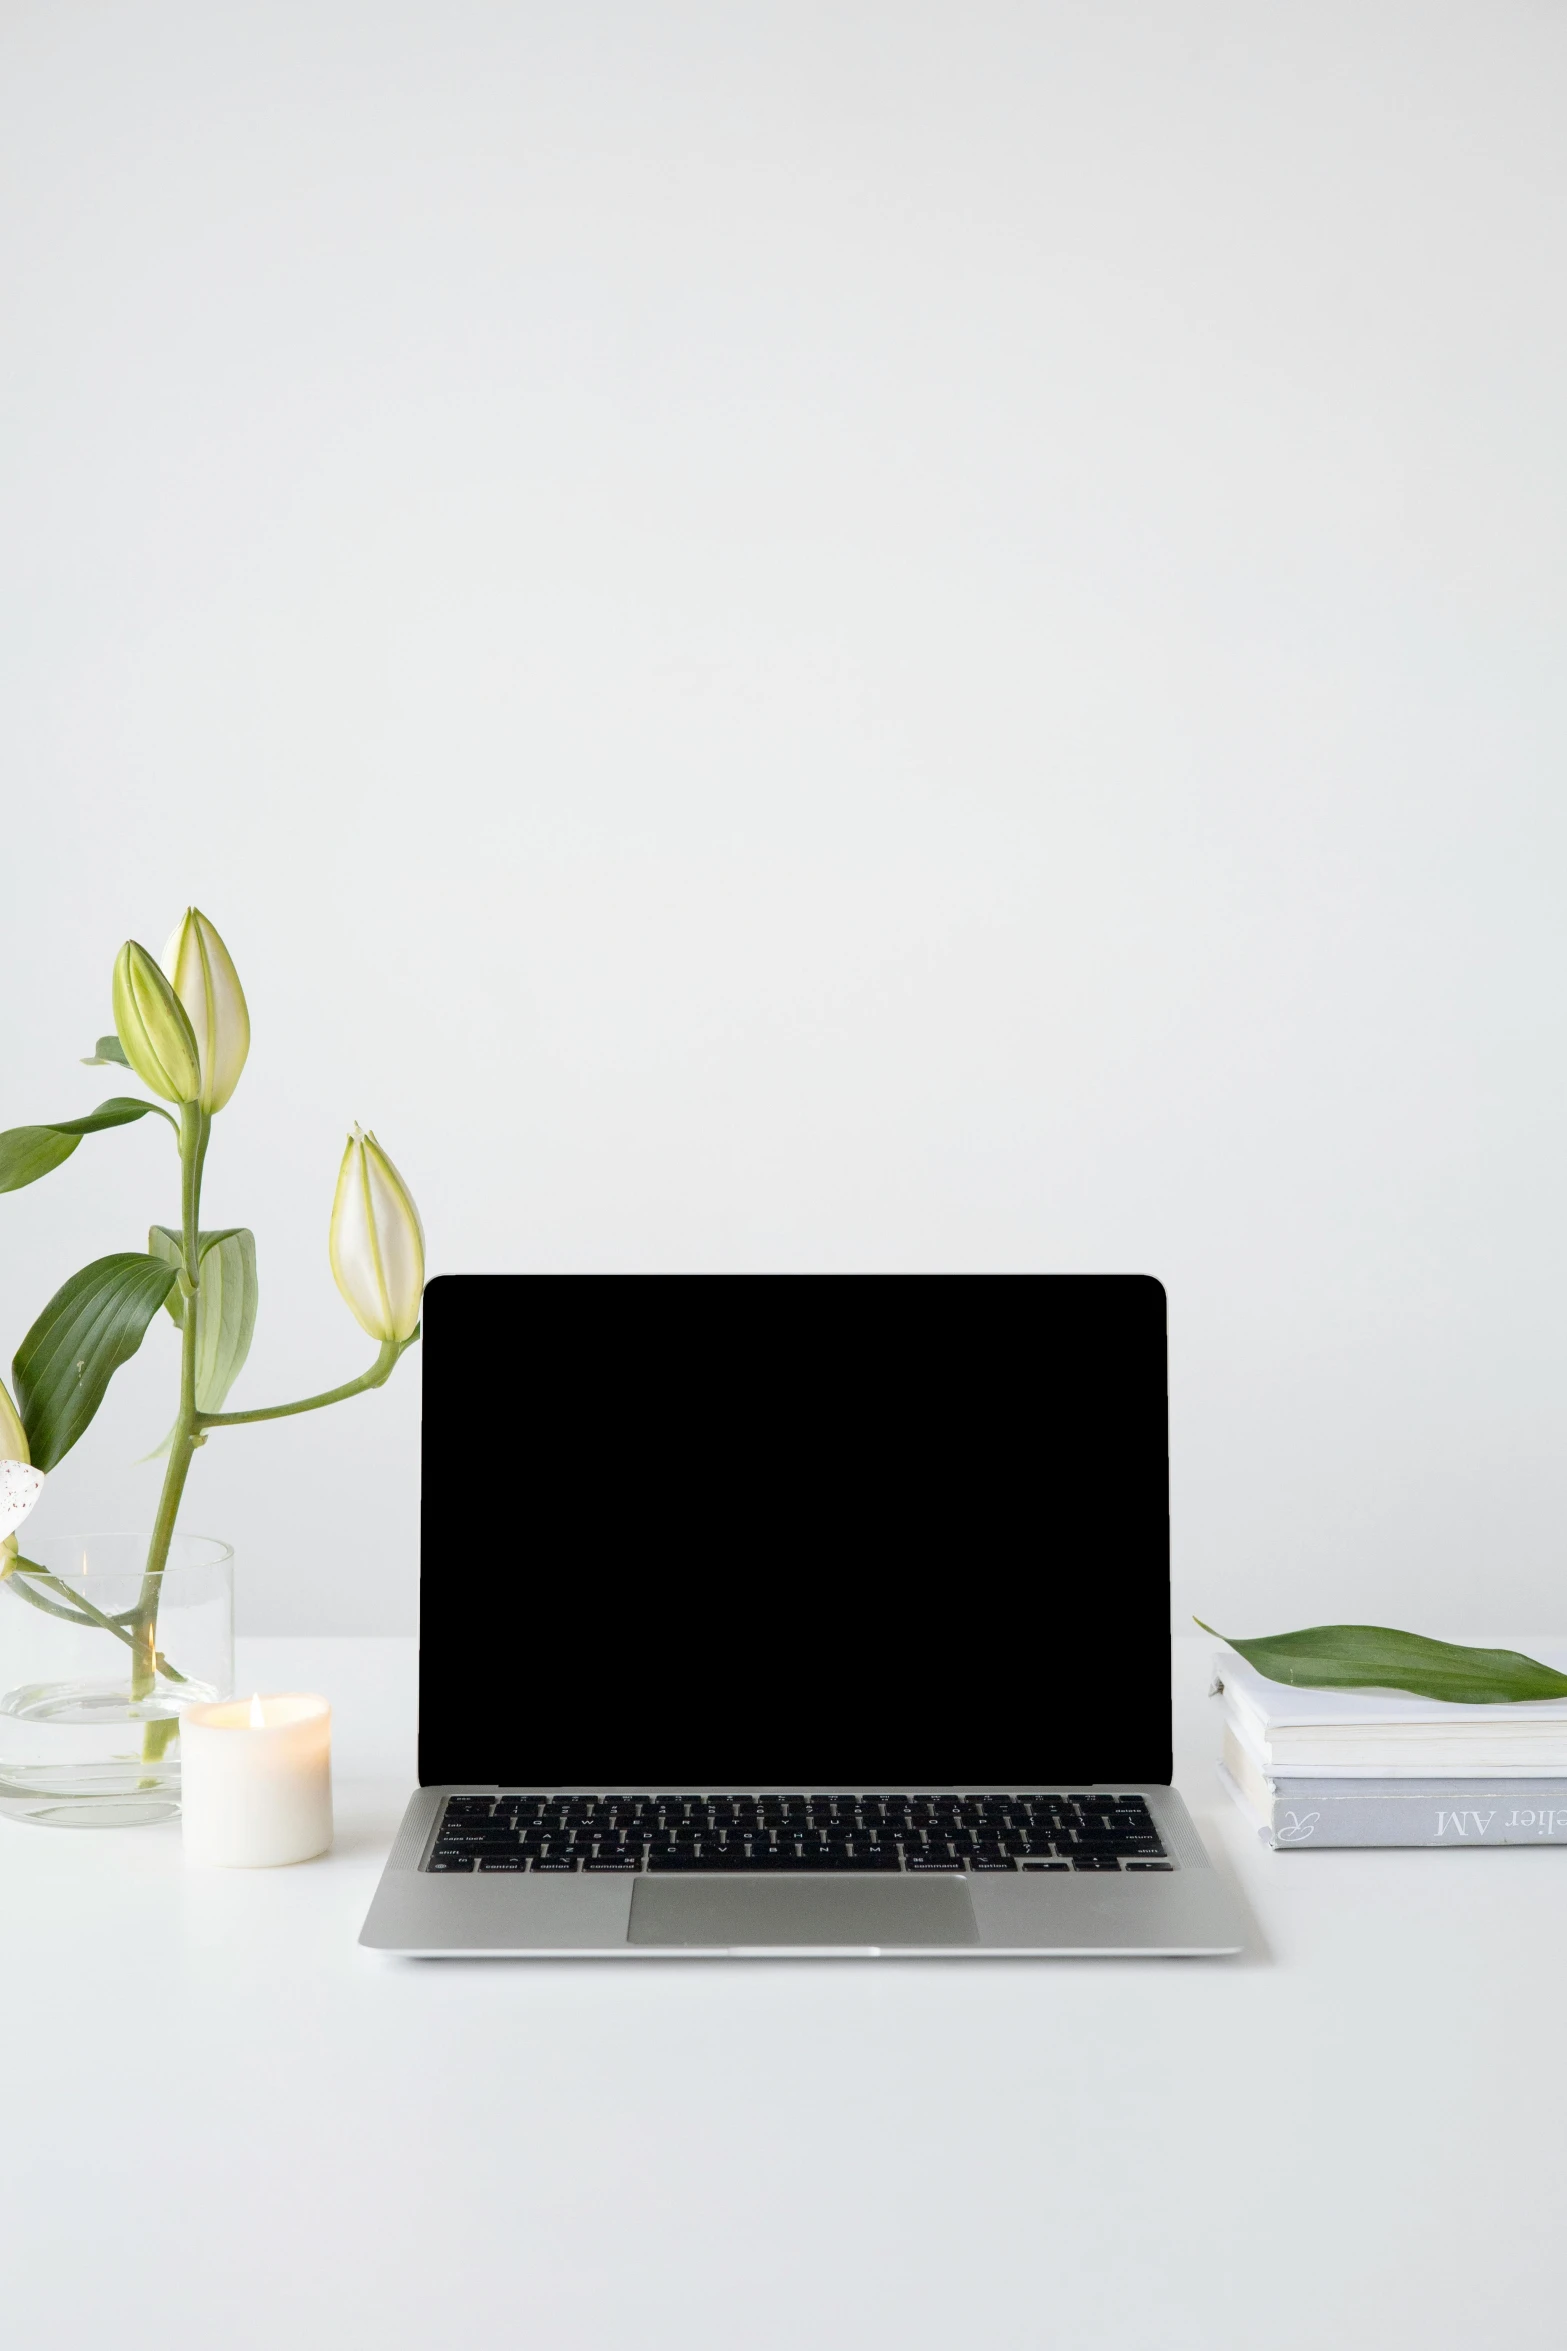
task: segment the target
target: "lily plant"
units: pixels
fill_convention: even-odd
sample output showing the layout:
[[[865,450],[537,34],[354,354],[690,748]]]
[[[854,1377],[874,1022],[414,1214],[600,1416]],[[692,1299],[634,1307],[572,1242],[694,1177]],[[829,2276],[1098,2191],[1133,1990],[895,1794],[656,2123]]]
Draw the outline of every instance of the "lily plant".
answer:
[[[258,1298],[254,1236],[248,1229],[204,1230],[200,1222],[203,1173],[214,1120],[232,1097],[248,1058],[251,1025],[244,993],[224,941],[205,914],[189,908],[158,959],[134,940],[121,947],[112,975],[113,1027],[86,1062],[127,1068],[153,1096],[114,1095],[85,1116],[0,1132],[0,1191],[18,1191],[64,1164],[85,1137],[154,1116],[169,1124],[179,1153],[178,1221],[150,1228],[145,1250],[113,1252],[83,1267],[55,1293],[21,1341],[12,1364],[14,1396],[0,1380],[0,1578],[33,1607],[113,1635],[128,1648],[129,1696],[134,1707],[184,1678],[157,1648],[157,1624],[163,1577],[191,1465],[213,1431],[315,1411],[385,1384],[401,1355],[417,1340],[424,1275],[424,1234],[413,1198],[375,1136],[354,1126],[343,1155],[329,1225],[329,1259],[338,1290],[379,1352],[361,1375],[297,1401],[233,1410],[224,1407],[251,1348]],[[135,1354],[159,1311],[167,1311],[180,1335],[178,1398],[161,1492],[135,1606],[114,1616],[21,1553],[16,1532],[50,1474],[90,1426],[117,1369]],[[144,1721],[144,1758],[161,1757],[177,1729],[177,1712]]]

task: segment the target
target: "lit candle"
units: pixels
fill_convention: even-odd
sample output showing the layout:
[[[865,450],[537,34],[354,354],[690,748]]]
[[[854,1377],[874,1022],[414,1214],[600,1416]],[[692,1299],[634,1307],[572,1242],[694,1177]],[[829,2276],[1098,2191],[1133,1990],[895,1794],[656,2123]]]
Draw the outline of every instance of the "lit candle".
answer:
[[[333,1834],[330,1777],[330,1705],[320,1696],[295,1694],[195,1705],[182,1712],[180,1728],[183,1838],[187,1863],[229,1867],[268,1867],[308,1860],[328,1850]]]

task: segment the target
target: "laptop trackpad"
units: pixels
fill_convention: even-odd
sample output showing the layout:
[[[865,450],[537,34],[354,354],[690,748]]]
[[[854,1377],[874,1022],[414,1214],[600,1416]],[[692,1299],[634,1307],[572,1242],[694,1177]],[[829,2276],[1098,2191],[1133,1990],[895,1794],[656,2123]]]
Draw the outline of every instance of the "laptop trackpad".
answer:
[[[932,1947],[971,1947],[980,1940],[967,1889],[958,1878],[735,1878],[639,1877],[633,1889],[627,1940],[635,1944],[733,1949]]]

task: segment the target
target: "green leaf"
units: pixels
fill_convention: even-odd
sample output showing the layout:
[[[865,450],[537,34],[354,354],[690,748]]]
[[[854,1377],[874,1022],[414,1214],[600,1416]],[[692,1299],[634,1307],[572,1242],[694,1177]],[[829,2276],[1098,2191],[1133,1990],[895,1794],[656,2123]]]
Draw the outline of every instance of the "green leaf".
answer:
[[[135,1353],[175,1279],[175,1269],[146,1253],[117,1253],[93,1262],[71,1277],[52,1298],[21,1343],[13,1364],[14,1390],[35,1466],[52,1471],[87,1428],[101,1403],[114,1371]]]
[[[41,1178],[69,1158],[76,1149],[81,1138],[64,1134],[54,1127],[23,1127],[0,1133],[0,1190],[8,1191],[21,1188]]]
[[[183,1236],[179,1228],[155,1226],[149,1229],[148,1244],[149,1253],[179,1270],[183,1267]],[[226,1228],[215,1231],[199,1231],[198,1236],[198,1262],[204,1265],[208,1253],[216,1246],[234,1237],[240,1228]],[[176,1329],[184,1330],[184,1296],[177,1283],[164,1303]]]
[[[129,1063],[117,1035],[111,1034],[98,1038],[94,1055],[82,1058],[83,1066],[100,1066],[111,1063],[130,1068]]]
[[[1331,1625],[1244,1641],[1215,1633],[1267,1679],[1295,1687],[1333,1689],[1392,1688],[1448,1702],[1472,1704],[1511,1703],[1567,1697],[1567,1676],[1532,1658],[1512,1650],[1465,1647],[1390,1628],[1361,1625]],[[1215,1629],[1195,1619],[1207,1633]]]
[[[258,1292],[254,1235],[245,1228],[232,1228],[198,1235],[201,1278],[198,1294],[198,1328],[196,1381],[197,1410],[204,1412],[220,1411],[248,1355],[256,1319]],[[172,1228],[157,1226],[149,1232],[149,1254],[178,1269],[182,1261],[182,1237]],[[177,1327],[183,1328],[185,1300],[176,1284],[164,1301]]]
[[[21,1127],[0,1133],[0,1192],[19,1189],[49,1173],[75,1151],[82,1136],[131,1123],[149,1114],[169,1115],[156,1104],[137,1098],[114,1096],[83,1117],[43,1125]]]

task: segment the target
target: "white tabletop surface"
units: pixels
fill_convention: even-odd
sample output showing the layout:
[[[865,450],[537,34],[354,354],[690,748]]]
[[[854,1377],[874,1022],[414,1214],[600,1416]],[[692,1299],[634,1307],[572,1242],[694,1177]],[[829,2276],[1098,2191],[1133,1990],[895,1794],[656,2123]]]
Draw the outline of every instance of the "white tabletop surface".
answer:
[[[413,1644],[389,1640],[242,1643],[245,1685],[323,1689],[335,1701],[339,1840],[329,1859],[285,1871],[186,1873],[176,1828],[78,1834],[0,1824],[5,2150],[0,2219],[0,2329],[16,2346],[428,2351],[837,2351],[837,2347],[1097,2351],[1557,2349],[1567,2331],[1561,2245],[1567,1852],[1266,1853],[1217,1787],[1205,1640],[1177,1644],[1177,1777],[1218,1865],[1240,1884],[1257,1924],[1245,1958],[1215,1962],[420,1964],[364,1953],[354,1940],[413,1777]]]

